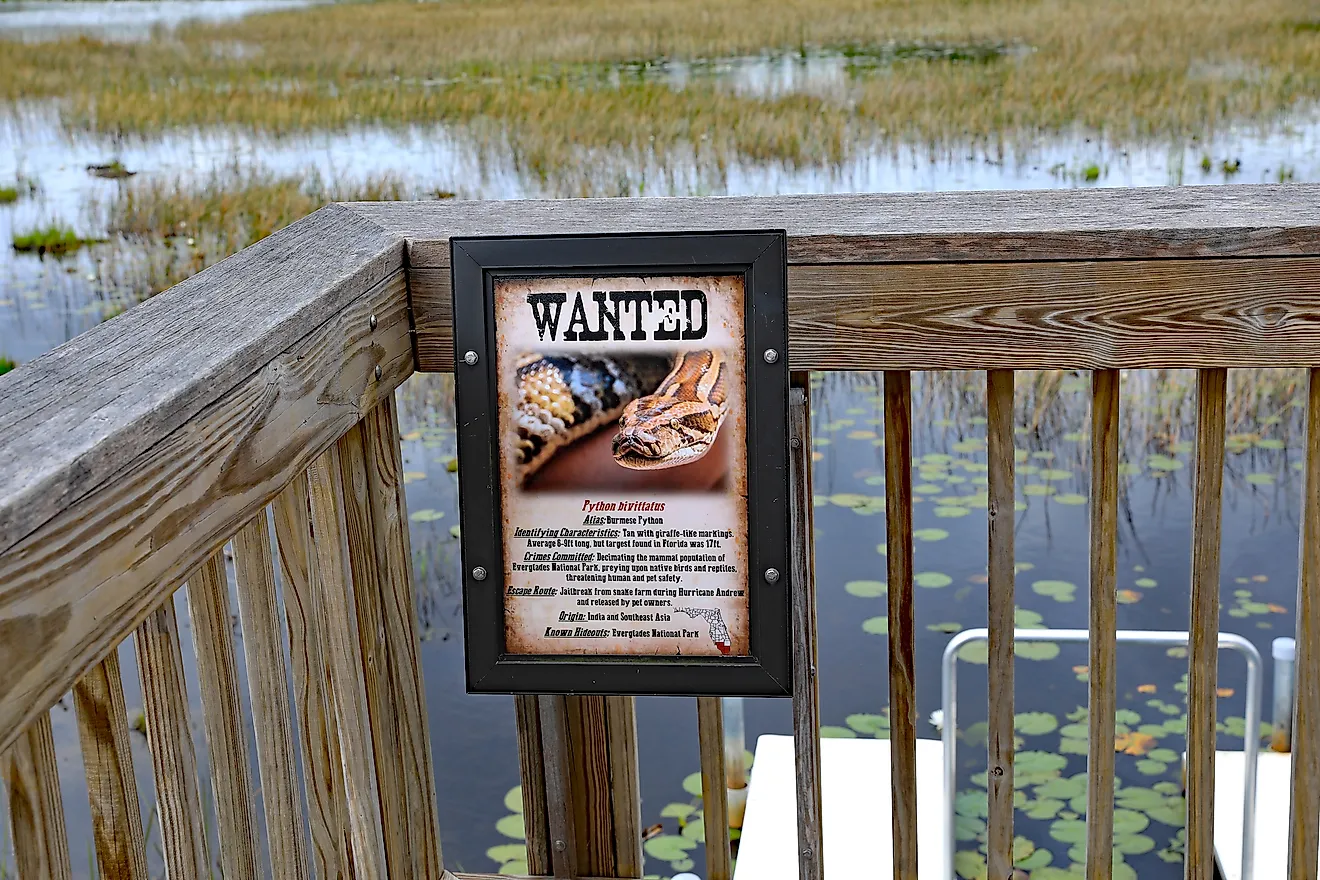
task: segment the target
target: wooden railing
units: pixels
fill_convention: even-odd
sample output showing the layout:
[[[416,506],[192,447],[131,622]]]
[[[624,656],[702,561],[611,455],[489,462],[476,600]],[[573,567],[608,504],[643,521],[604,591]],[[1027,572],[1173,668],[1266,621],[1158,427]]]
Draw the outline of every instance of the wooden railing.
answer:
[[[1299,366],[1311,369],[1298,611],[1298,696],[1292,803],[1292,878],[1315,877],[1320,804],[1320,187],[1234,187],[1071,192],[330,206],[0,379],[0,746],[20,878],[71,875],[49,709],[73,691],[101,876],[146,878],[146,861],[116,647],[134,635],[167,872],[175,878],[210,874],[173,594],[186,584],[224,877],[263,876],[263,836],[275,877],[434,877],[443,876],[393,392],[414,370],[452,370],[448,242],[452,235],[783,228],[788,229],[794,558],[794,718],[799,766],[799,875],[823,876],[806,370],[884,370],[894,877],[917,877],[914,666],[910,371],[988,370],[989,720],[988,876],[1009,877],[1013,834],[1013,370],[1093,369],[1088,878],[1111,876],[1119,370],[1180,367],[1198,370],[1187,778],[1187,876],[1212,877],[1214,709],[1226,370]],[[643,872],[632,697],[516,697],[529,870],[535,875],[637,877]],[[709,880],[729,877],[719,701],[698,702]],[[260,780],[249,774],[224,549],[231,543]],[[253,792],[259,781],[266,823],[256,828]]]

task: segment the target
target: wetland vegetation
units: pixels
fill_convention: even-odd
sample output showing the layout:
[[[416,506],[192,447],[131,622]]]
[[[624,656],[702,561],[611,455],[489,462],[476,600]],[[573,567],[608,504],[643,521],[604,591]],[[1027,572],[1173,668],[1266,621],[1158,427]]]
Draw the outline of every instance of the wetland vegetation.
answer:
[[[706,194],[815,190],[1057,186],[1320,179],[1320,14],[1305,0],[977,0],[791,0],[771,6],[750,0],[441,0],[317,5],[146,32],[73,29],[8,40],[0,10],[0,242],[0,373],[332,201],[463,197]],[[417,376],[399,393],[428,701],[433,730],[445,852],[451,869],[519,873],[525,865],[511,702],[463,694],[452,391],[446,377]],[[887,736],[883,429],[877,376],[834,373],[814,378],[813,418],[824,735]],[[914,425],[919,707],[923,718],[938,707],[938,660],[950,633],[985,624],[984,378],[952,373],[917,376]],[[1262,646],[1293,629],[1302,376],[1292,371],[1240,372],[1231,385],[1222,625]],[[1180,630],[1186,627],[1193,400],[1188,372],[1131,373],[1124,377],[1120,626]],[[1088,415],[1084,374],[1021,373],[1017,397],[1019,626],[1085,626]],[[1018,646],[1036,687],[1019,694],[1019,864],[1035,880],[1059,880],[1079,859],[1084,826],[1085,648],[1036,642]],[[1118,877],[1179,877],[1185,657],[1137,648],[1120,650]],[[687,701],[639,699],[644,825],[662,827],[645,845],[648,870],[661,877],[702,864],[695,714]],[[984,706],[977,707],[979,645],[965,648],[957,833],[962,880],[984,877]],[[1244,731],[1240,669],[1222,664],[1221,748],[1240,748]],[[749,737],[790,728],[786,704],[755,699],[746,704]],[[76,763],[77,730],[56,710],[56,746]],[[65,798],[75,839],[91,833],[86,801]],[[140,791],[152,791],[145,742],[135,737]],[[131,656],[123,658],[130,706],[138,700]]]

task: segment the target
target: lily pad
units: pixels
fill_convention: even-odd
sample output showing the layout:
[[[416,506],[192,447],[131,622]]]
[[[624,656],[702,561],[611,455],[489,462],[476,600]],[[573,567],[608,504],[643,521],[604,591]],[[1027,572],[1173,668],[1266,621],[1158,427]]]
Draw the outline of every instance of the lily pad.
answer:
[[[1044,484],[1030,484],[1023,487],[1023,494],[1027,496],[1037,497],[1053,495],[1056,491],[1055,487]]]
[[[1014,720],[1014,727],[1017,732],[1024,735],[1042,735],[1055,731],[1058,727],[1057,718],[1052,714],[1044,712],[1025,712],[1016,714]]]
[[[661,810],[660,815],[663,818],[670,818],[685,819],[696,811],[696,807],[689,803],[669,803]]]
[[[889,631],[889,620],[887,616],[874,616],[863,621],[862,627],[865,632],[878,635],[887,635]]]
[[[496,830],[501,834],[507,837],[520,840],[525,839],[525,832],[523,816],[519,812],[503,817],[496,822]]]
[[[827,725],[820,728],[820,736],[823,738],[856,738],[857,734],[849,728],[845,727]]]
[[[1071,471],[1053,468],[1039,470],[1039,475],[1042,479],[1052,482],[1064,480],[1073,476]]]
[[[1069,506],[1079,506],[1084,505],[1088,502],[1086,496],[1074,493],[1062,493],[1054,496],[1053,500],[1057,503]]]
[[[681,836],[689,840],[699,843],[705,843],[705,837],[704,820],[700,817],[688,822],[684,825],[681,831]]]
[[[502,865],[510,861],[526,861],[526,844],[501,844],[489,848],[486,852],[487,857],[497,863]]]
[[[410,521],[421,523],[430,522],[441,519],[445,516],[444,512],[429,508],[424,508],[411,513],[409,517]]]
[[[1167,471],[1171,471],[1180,469],[1185,465],[1179,459],[1163,455],[1152,455],[1146,459],[1146,465],[1154,470]]]
[[[958,650],[957,655],[959,660],[970,663],[984,665],[988,663],[988,646],[986,642],[982,640],[969,642],[961,646]]]
[[[699,771],[688,775],[683,779],[682,786],[685,791],[697,797],[702,796],[702,787],[701,774]]]
[[[1017,642],[1015,646],[1015,655],[1024,659],[1046,661],[1059,657],[1060,649],[1057,643],[1049,642]]]
[[[958,518],[969,515],[970,511],[968,508],[959,506],[936,506],[933,511],[934,515],[939,518]]]
[[[888,717],[884,715],[859,713],[847,716],[845,722],[848,727],[860,734],[874,736],[887,732],[890,728],[890,722]]]
[[[952,578],[945,574],[938,572],[919,572],[914,577],[914,582],[917,586],[925,588],[942,588],[947,586],[952,583]]]
[[[913,531],[913,539],[924,542],[932,542],[942,540],[948,538],[950,533],[945,530],[937,528],[926,528]]]
[[[1265,472],[1257,472],[1249,474],[1245,477],[1246,482],[1255,485],[1271,485],[1275,482],[1275,478],[1273,474]]]
[[[1070,602],[1075,599],[1076,585],[1070,582],[1059,580],[1039,580],[1032,583],[1032,590],[1039,595],[1048,596],[1059,602]]]
[[[678,835],[663,834],[646,841],[643,845],[646,854],[659,860],[671,862],[687,858],[687,852],[697,846],[697,842]]]
[[[874,496],[857,493],[838,493],[828,497],[830,502],[837,506],[848,508],[856,508],[871,505]]]
[[[504,802],[506,808],[515,813],[523,813],[523,807],[521,786],[515,786],[505,795]],[[505,860],[495,859],[499,862]]]
[[[854,596],[865,598],[874,598],[887,594],[887,582],[868,580],[856,580],[845,583],[845,591]]]
[[[1142,577],[1135,580],[1135,585],[1144,589],[1148,589],[1157,586],[1157,583],[1154,579]]]

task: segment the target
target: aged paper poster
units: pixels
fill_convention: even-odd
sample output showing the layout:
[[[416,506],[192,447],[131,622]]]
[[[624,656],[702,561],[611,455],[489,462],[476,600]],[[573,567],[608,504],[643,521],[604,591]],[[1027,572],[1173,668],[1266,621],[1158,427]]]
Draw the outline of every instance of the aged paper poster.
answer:
[[[505,566],[504,651],[512,655],[749,656],[747,504],[747,437],[743,275],[716,276],[498,278],[494,283],[501,500]]]

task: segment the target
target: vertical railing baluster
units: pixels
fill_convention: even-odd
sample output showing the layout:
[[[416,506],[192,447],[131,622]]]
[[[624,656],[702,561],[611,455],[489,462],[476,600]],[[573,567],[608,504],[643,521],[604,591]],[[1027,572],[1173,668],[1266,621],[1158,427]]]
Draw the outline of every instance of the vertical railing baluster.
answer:
[[[187,586],[192,635],[196,656],[205,731],[209,750],[213,801],[217,818],[220,858],[225,877],[237,880],[256,879],[258,872],[258,849],[245,724],[238,687],[227,579],[223,551],[219,550],[191,574]]]
[[[814,577],[811,476],[811,441],[809,415],[809,374],[793,373],[791,382],[789,412],[790,457],[790,530],[791,564],[793,712],[798,826],[798,880],[820,880],[823,876],[820,734],[815,588]]]
[[[314,462],[307,472],[316,565],[319,580],[325,654],[344,782],[353,874],[367,880],[382,880],[388,876],[382,819],[364,677],[363,658],[349,557],[344,494],[339,446],[332,446]]]
[[[1092,494],[1090,505],[1089,721],[1086,874],[1088,880],[1110,880],[1112,873],[1115,711],[1116,707],[1116,597],[1118,461],[1118,434],[1120,377],[1117,369],[1094,372],[1092,395]]]
[[[1197,425],[1193,498],[1192,563],[1187,731],[1187,806],[1185,875],[1190,880],[1212,880],[1215,874],[1213,829],[1218,627],[1220,608],[1220,548],[1225,435],[1227,370],[1218,368],[1199,370],[1197,380]]]
[[[988,514],[989,565],[988,570],[988,768],[987,773],[988,803],[987,864],[990,877],[1007,878],[1013,870],[1014,644],[1015,607],[1014,602],[1014,527],[1015,503],[1013,423],[1014,376],[1011,370],[992,370],[987,372],[987,454],[989,491]]]
[[[389,394],[361,422],[380,595],[380,606],[385,638],[385,670],[390,681],[396,725],[398,757],[410,876],[438,879],[443,871],[436,791],[430,745],[430,729],[426,710],[409,531],[403,485],[402,447],[393,396]]]
[[[1316,877],[1320,842],[1316,831],[1320,820],[1320,368],[1309,371],[1306,443],[1296,629],[1296,699],[1291,761],[1289,877],[1293,880],[1311,880]]]
[[[348,848],[348,825],[341,760],[330,688],[320,596],[321,590],[311,532],[307,475],[297,475],[272,503],[288,633],[293,689],[303,763],[309,823],[316,874],[319,878],[349,877]]]
[[[1,761],[4,780],[8,790],[10,829],[19,880],[70,880],[72,873],[49,711],[40,714],[6,751]]]
[[[288,671],[284,656],[267,516],[264,508],[238,532],[233,541],[235,560],[238,601],[263,798],[266,832],[274,877],[296,880],[309,876],[301,805],[298,795],[290,709],[287,690]]]
[[[550,853],[550,833],[545,762],[542,749],[542,730],[537,695],[516,695],[514,700],[519,752],[521,788],[528,872],[533,875],[546,875],[553,871]]]
[[[101,876],[118,880],[148,880],[144,834],[140,813],[117,647],[79,680],[73,690],[92,821],[92,829]]]
[[[196,758],[189,719],[181,650],[174,601],[171,595],[136,629],[135,641],[148,745],[151,754],[166,874],[172,878],[209,876],[210,871],[200,803]]]
[[[727,788],[723,734],[723,717],[721,697],[699,697],[697,701],[698,728],[701,765],[702,795],[706,858],[706,880],[730,880],[732,874],[729,835]]]
[[[883,377],[885,459],[887,576],[888,580],[889,694],[893,869],[894,880],[916,880],[918,871],[916,761],[915,640],[914,621],[911,450],[911,377],[908,372],[888,371]]]

